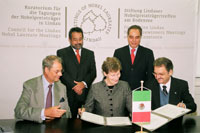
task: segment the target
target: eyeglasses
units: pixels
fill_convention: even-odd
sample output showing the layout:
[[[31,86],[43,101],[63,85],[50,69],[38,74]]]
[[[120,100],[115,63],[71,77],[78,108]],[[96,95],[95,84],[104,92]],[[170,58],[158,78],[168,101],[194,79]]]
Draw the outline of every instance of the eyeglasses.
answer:
[[[56,74],[60,73],[64,73],[64,72],[63,68],[62,70],[51,70]]]
[[[162,73],[151,73],[155,76],[164,76],[166,74]]]

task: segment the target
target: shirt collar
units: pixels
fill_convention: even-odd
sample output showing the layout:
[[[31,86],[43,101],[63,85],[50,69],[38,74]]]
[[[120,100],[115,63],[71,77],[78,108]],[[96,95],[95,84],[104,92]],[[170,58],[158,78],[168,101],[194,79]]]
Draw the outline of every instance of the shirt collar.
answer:
[[[76,56],[77,52],[76,54],[76,49],[71,46]],[[81,55],[82,48],[80,49],[79,50],[79,54]]]
[[[48,88],[48,87],[50,84],[46,79],[44,75],[42,75],[43,86],[44,88]],[[52,87],[53,89],[54,84],[53,82]]]
[[[102,81],[101,81],[104,87],[108,86],[107,85],[105,81],[105,79],[104,77]],[[116,87],[114,86],[118,86],[119,81],[118,83],[114,85],[113,89]]]
[[[165,85],[167,88],[166,89],[169,94],[170,89],[171,85],[170,87],[171,83],[171,76],[169,80],[166,84],[161,84],[160,83],[160,87],[163,91],[163,85]]]
[[[136,54],[139,46],[135,48],[134,54]],[[131,50],[134,49],[130,47],[130,44],[129,47],[130,53],[131,55]]]

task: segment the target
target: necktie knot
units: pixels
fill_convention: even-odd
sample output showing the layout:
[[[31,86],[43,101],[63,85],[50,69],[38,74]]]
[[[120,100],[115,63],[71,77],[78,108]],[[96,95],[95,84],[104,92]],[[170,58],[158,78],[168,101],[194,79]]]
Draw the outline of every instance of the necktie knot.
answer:
[[[52,84],[49,84],[48,88],[51,89],[52,88]]]
[[[167,88],[166,90],[167,86],[163,85],[163,93],[166,95],[168,95]]]
[[[134,53],[135,51],[134,47],[131,51],[131,53]]]

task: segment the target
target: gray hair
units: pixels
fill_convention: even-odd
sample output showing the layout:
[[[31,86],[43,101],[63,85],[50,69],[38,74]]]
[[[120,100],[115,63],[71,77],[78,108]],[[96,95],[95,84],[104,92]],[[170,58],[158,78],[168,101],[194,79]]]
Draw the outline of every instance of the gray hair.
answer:
[[[54,62],[57,61],[62,64],[62,59],[59,57],[55,55],[48,55],[50,56],[46,56],[43,60],[42,63],[43,73],[46,67],[49,69],[52,67]]]

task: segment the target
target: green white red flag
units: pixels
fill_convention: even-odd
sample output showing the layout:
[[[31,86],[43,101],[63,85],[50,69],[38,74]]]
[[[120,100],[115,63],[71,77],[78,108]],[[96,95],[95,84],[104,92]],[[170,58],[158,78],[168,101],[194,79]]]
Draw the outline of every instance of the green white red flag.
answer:
[[[132,93],[132,122],[135,123],[135,122],[138,123],[146,123],[150,122],[151,114],[151,90],[133,90]]]

